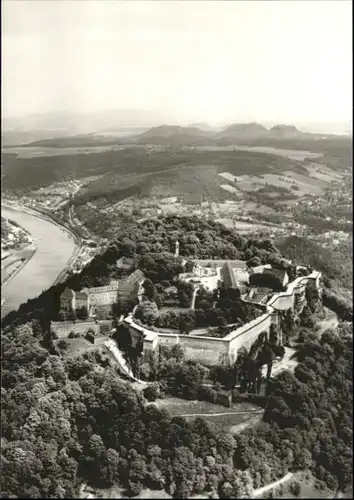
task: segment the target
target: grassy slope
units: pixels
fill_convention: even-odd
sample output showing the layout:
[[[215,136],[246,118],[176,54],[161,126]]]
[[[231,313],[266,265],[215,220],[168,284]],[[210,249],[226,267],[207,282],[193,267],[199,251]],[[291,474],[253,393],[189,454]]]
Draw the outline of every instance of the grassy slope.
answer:
[[[193,419],[201,415],[219,431],[228,432],[236,432],[238,427],[247,424],[251,424],[261,418],[263,409],[253,404],[247,403],[242,403],[232,404],[232,408],[228,408],[221,405],[200,401],[194,401],[184,400],[173,397],[169,397],[161,400],[157,400],[155,404],[159,408],[167,409],[173,416],[183,416],[189,419]]]

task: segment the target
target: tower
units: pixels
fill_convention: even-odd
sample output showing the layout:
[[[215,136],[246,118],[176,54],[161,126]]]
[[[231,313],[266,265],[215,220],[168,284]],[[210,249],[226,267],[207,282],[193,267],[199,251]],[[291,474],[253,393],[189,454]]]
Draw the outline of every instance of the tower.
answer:
[[[177,257],[179,256],[179,241],[177,240],[175,244],[175,252],[174,256]]]

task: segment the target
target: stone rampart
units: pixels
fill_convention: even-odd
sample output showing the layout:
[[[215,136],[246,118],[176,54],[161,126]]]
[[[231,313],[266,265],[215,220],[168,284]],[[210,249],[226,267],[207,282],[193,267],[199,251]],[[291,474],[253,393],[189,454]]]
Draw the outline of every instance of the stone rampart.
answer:
[[[236,361],[238,350],[242,347],[249,349],[261,333],[266,332],[269,338],[270,328],[273,323],[273,316],[270,311],[240,327],[233,332],[232,332],[223,339],[229,343],[229,358],[230,362]]]
[[[277,310],[286,310],[290,308],[293,309],[294,303],[295,294],[299,293],[301,294],[305,293],[305,289],[308,282],[312,280],[317,288],[319,288],[319,281],[321,273],[315,271],[308,276],[296,278],[293,282],[288,285],[286,291],[275,294],[266,305]]]

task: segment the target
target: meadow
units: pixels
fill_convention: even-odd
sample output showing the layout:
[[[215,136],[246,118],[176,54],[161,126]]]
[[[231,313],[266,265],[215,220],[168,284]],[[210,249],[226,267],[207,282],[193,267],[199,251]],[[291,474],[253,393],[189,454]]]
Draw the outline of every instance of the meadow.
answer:
[[[153,404],[160,409],[166,409],[174,416],[182,416],[188,419],[192,419],[198,417],[202,417],[210,423],[219,431],[230,432],[234,433],[239,432],[247,426],[252,425],[261,419],[263,412],[262,408],[249,403],[235,403],[229,408],[220,405],[202,401],[192,401],[180,399],[173,397],[168,397],[158,400]]]

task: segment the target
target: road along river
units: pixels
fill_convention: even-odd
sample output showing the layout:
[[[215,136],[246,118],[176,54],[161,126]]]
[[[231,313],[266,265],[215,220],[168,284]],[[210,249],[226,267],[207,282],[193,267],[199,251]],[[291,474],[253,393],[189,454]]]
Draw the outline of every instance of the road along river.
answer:
[[[16,310],[22,303],[39,295],[43,291],[53,285],[59,275],[67,265],[69,260],[73,257],[77,249],[73,236],[65,229],[54,223],[30,213],[5,206],[1,206],[1,215],[16,222],[30,234],[37,249],[32,257],[21,270],[9,283],[2,288],[2,299],[6,299],[3,307],[2,316],[12,310]]]

